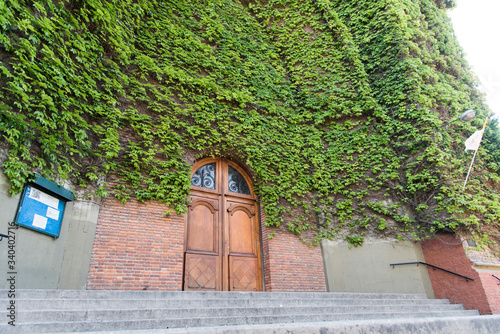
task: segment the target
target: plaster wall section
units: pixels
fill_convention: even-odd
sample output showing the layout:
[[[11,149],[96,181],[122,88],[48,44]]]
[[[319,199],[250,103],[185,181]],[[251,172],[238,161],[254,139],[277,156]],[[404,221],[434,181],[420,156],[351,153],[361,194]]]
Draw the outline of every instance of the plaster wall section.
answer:
[[[96,230],[98,216],[100,208],[100,202],[86,201],[76,201],[71,204],[72,210],[68,212],[67,245],[65,249],[60,271],[58,289],[85,289],[86,287]]]
[[[322,240],[322,247],[328,291],[333,292],[385,293],[425,293],[428,298],[434,298],[431,282],[426,267],[422,265],[407,265],[391,267],[390,263],[419,262],[424,262],[424,257],[419,243],[401,242],[394,240],[366,240],[363,246],[355,247],[349,247],[348,242],[338,241]]]
[[[67,201],[59,238],[55,238],[20,226],[12,231],[14,236],[15,284],[16,289],[84,289],[90,264],[91,248],[94,240],[95,228],[99,206],[93,204]],[[0,233],[7,234],[9,223],[14,221],[20,198],[20,195],[12,196],[8,193],[10,183],[4,175],[0,172]],[[5,237],[0,243],[0,268],[3,273],[12,272],[8,265],[8,241]],[[11,284],[2,278],[0,288],[8,288]]]

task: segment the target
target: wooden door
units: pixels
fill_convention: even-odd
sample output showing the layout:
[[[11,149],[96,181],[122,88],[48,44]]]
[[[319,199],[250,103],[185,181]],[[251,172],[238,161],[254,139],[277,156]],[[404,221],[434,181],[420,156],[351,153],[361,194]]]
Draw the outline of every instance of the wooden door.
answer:
[[[193,166],[191,182],[192,186],[187,219],[185,246],[184,273],[184,290],[243,291],[262,291],[259,226],[256,200],[249,178],[241,167],[225,159],[219,158],[215,159],[209,158],[201,161]]]

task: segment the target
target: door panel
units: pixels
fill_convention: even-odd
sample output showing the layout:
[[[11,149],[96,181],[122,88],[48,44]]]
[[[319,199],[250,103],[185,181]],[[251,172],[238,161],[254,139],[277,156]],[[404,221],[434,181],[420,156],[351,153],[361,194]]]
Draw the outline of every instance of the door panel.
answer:
[[[259,256],[258,229],[257,219],[255,207],[255,202],[238,199],[238,202],[228,199],[226,203],[227,207],[227,218],[226,220],[229,231],[229,290],[234,291],[257,291],[261,290],[261,280]]]
[[[220,284],[219,256],[213,255],[194,254],[186,253],[185,260],[185,283],[184,281],[185,290],[211,290],[215,291],[220,290]]]
[[[192,197],[192,203],[189,208],[188,217],[189,221],[188,228],[186,246],[186,251],[200,251],[218,253],[219,249],[218,245],[219,235],[219,224],[218,201],[215,200],[203,199]]]
[[[229,266],[230,278],[229,276],[230,284],[230,291],[261,291],[260,274],[258,259],[257,257],[231,256],[229,258],[230,265]]]
[[[253,205],[247,205],[237,204],[235,207],[233,203],[228,202],[229,206],[227,219],[229,231],[229,255],[236,253],[245,253],[251,255],[256,255],[255,242],[256,219],[255,214],[252,214]]]
[[[186,250],[185,254],[184,285],[184,290],[220,290],[220,226],[219,199],[212,196],[191,196],[188,212],[188,221],[185,245]]]
[[[247,253],[254,254],[253,226],[252,217],[249,217],[247,212],[243,210],[235,210],[229,214],[229,249],[230,255],[234,252],[243,253]]]
[[[259,226],[258,222],[256,198],[251,187],[250,179],[239,166],[224,159],[219,159],[208,158],[201,161],[193,166],[192,177],[192,187],[186,227],[184,274],[184,290],[215,290],[262,291]],[[215,184],[207,181],[214,180]]]

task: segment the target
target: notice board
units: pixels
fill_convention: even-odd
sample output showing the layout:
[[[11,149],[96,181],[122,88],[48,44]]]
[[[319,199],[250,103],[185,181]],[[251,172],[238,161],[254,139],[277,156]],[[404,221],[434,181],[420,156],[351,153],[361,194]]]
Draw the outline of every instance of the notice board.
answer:
[[[63,217],[67,199],[63,197],[58,196],[52,192],[34,183],[26,185],[23,191],[15,221],[17,225],[25,227],[51,236],[55,238],[59,237]],[[47,184],[48,180],[38,177],[38,183]]]

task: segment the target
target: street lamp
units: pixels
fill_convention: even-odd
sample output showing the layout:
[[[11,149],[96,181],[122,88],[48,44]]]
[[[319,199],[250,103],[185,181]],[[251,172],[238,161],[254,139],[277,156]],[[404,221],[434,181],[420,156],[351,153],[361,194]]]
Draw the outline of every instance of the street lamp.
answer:
[[[460,120],[465,121],[469,121],[473,119],[476,115],[476,113],[475,111],[471,109],[464,112],[459,118]]]

